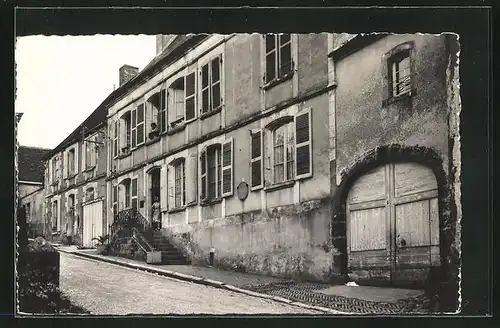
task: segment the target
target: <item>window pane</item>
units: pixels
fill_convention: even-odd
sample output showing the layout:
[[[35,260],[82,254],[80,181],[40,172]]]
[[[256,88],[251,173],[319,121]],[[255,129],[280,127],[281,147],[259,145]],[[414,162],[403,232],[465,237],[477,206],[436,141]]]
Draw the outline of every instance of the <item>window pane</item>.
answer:
[[[193,72],[186,77],[186,96],[189,96],[194,94],[195,92],[195,75]]]
[[[137,198],[133,198],[135,199],[132,199],[132,208],[137,209],[138,205],[137,207],[138,204],[137,203]]]
[[[211,63],[212,69],[212,83],[218,82],[220,79],[220,64],[218,56],[217,58],[213,59]]]
[[[144,105],[140,105],[138,108],[137,113],[137,124],[138,124],[144,121]]]
[[[136,111],[134,111],[136,110],[132,111],[131,116],[131,123],[132,127],[136,125]]]
[[[284,181],[284,164],[274,165],[274,182],[277,183]]]
[[[209,90],[207,89],[202,92],[202,111],[203,113],[208,111],[209,109]]]
[[[133,179],[132,182],[132,197],[137,196],[137,179]]]
[[[284,147],[282,146],[276,146],[274,149],[274,162],[275,164],[279,164],[284,162]]]
[[[260,157],[261,155],[261,132],[257,132],[257,133],[252,134],[251,138],[252,152],[252,159],[255,158]]]
[[[208,64],[202,67],[202,87],[204,88],[208,86]]]
[[[139,144],[143,142],[144,140],[144,123],[141,123],[143,124],[137,126],[137,144]]]
[[[281,76],[291,72],[292,68],[291,51],[291,45],[289,42],[287,45],[281,48],[280,49],[280,74]]]
[[[291,38],[290,34],[281,34],[280,37],[280,45],[286,44],[285,43],[290,41],[290,36]]]
[[[284,130],[286,127],[287,126],[282,126],[280,127],[274,131],[274,146],[283,145],[284,143]]]
[[[194,97],[192,97],[186,100],[186,120],[194,118],[195,114],[195,102]]]
[[[266,82],[272,81],[276,76],[276,52],[272,52],[266,56]]]
[[[213,102],[212,100],[213,105],[212,108],[214,109],[219,107],[220,103],[220,83],[216,83],[218,84],[212,86],[212,96]]]
[[[274,49],[276,45],[275,44],[276,36],[273,34],[267,34],[266,37],[266,53],[268,53]]]
[[[252,162],[251,166],[252,172],[252,187],[255,186],[257,186],[261,184],[261,160],[257,160],[259,161]]]

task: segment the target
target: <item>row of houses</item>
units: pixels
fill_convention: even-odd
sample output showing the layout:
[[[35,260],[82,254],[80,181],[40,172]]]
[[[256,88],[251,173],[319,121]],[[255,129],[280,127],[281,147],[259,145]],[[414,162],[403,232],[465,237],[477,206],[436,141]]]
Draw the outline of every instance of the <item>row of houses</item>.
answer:
[[[425,281],[432,268],[447,266],[457,258],[455,190],[458,138],[457,39],[452,35],[398,35],[388,34],[358,35],[322,33],[304,34],[158,35],[156,57],[142,70],[125,64],[120,70],[120,84],[85,121],[45,157],[43,219],[55,235],[70,235],[76,243],[91,247],[93,237],[106,234],[118,213],[134,208],[146,219],[151,220],[153,202],[160,201],[162,231],[171,238],[181,238],[193,263],[206,261],[210,249],[215,249],[217,265],[221,267],[243,267],[249,272],[326,281],[347,274],[354,280],[391,283]]]

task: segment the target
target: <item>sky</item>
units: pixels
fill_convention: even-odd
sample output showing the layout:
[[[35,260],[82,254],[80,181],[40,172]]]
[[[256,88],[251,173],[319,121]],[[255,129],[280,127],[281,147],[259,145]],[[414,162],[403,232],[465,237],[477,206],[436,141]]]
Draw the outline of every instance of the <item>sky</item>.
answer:
[[[139,35],[126,36],[120,35],[96,35],[94,36],[29,36],[17,38],[15,53],[16,69],[16,91],[15,112],[23,112],[18,131],[18,140],[20,145],[48,148],[54,148],[85,120],[118,85],[118,70],[122,65],[127,64],[143,69],[154,57],[156,53],[155,36]]]

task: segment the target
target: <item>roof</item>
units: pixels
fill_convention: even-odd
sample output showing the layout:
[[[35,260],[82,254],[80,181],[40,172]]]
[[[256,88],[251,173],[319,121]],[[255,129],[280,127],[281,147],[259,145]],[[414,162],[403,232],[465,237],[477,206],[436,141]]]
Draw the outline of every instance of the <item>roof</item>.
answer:
[[[44,170],[45,170],[43,157],[52,150],[48,149],[40,148],[37,147],[19,146],[18,151],[18,168],[19,172],[18,179],[20,181],[39,182],[43,183],[44,177]]]
[[[385,33],[380,33],[378,34],[358,34],[344,43],[336,49],[331,52],[328,56],[336,60],[340,60],[361,49],[376,41],[385,37],[389,34]]]
[[[112,92],[84,122],[80,125],[65,139],[56,147],[44,156],[45,161],[62,150],[81,139],[83,126],[85,126],[88,135],[91,131],[95,131],[101,124],[106,124],[108,108],[125,96],[131,91],[138,87],[167,66],[176,60],[182,57],[188,49],[196,45],[209,37],[205,34],[197,35],[178,35],[161,53],[154,57],[150,63],[134,77]]]

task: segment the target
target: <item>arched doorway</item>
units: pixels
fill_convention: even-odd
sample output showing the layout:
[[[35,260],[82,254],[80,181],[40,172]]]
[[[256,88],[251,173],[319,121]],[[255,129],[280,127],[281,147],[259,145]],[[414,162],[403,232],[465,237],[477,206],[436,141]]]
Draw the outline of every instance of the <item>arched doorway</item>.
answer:
[[[390,163],[376,168],[359,177],[350,188],[346,202],[347,261],[348,272],[355,280],[362,281],[367,280],[371,283],[380,282],[395,284],[404,283],[420,284],[425,281],[430,268],[440,265],[438,187],[437,181],[433,171],[428,167],[414,163]]]

